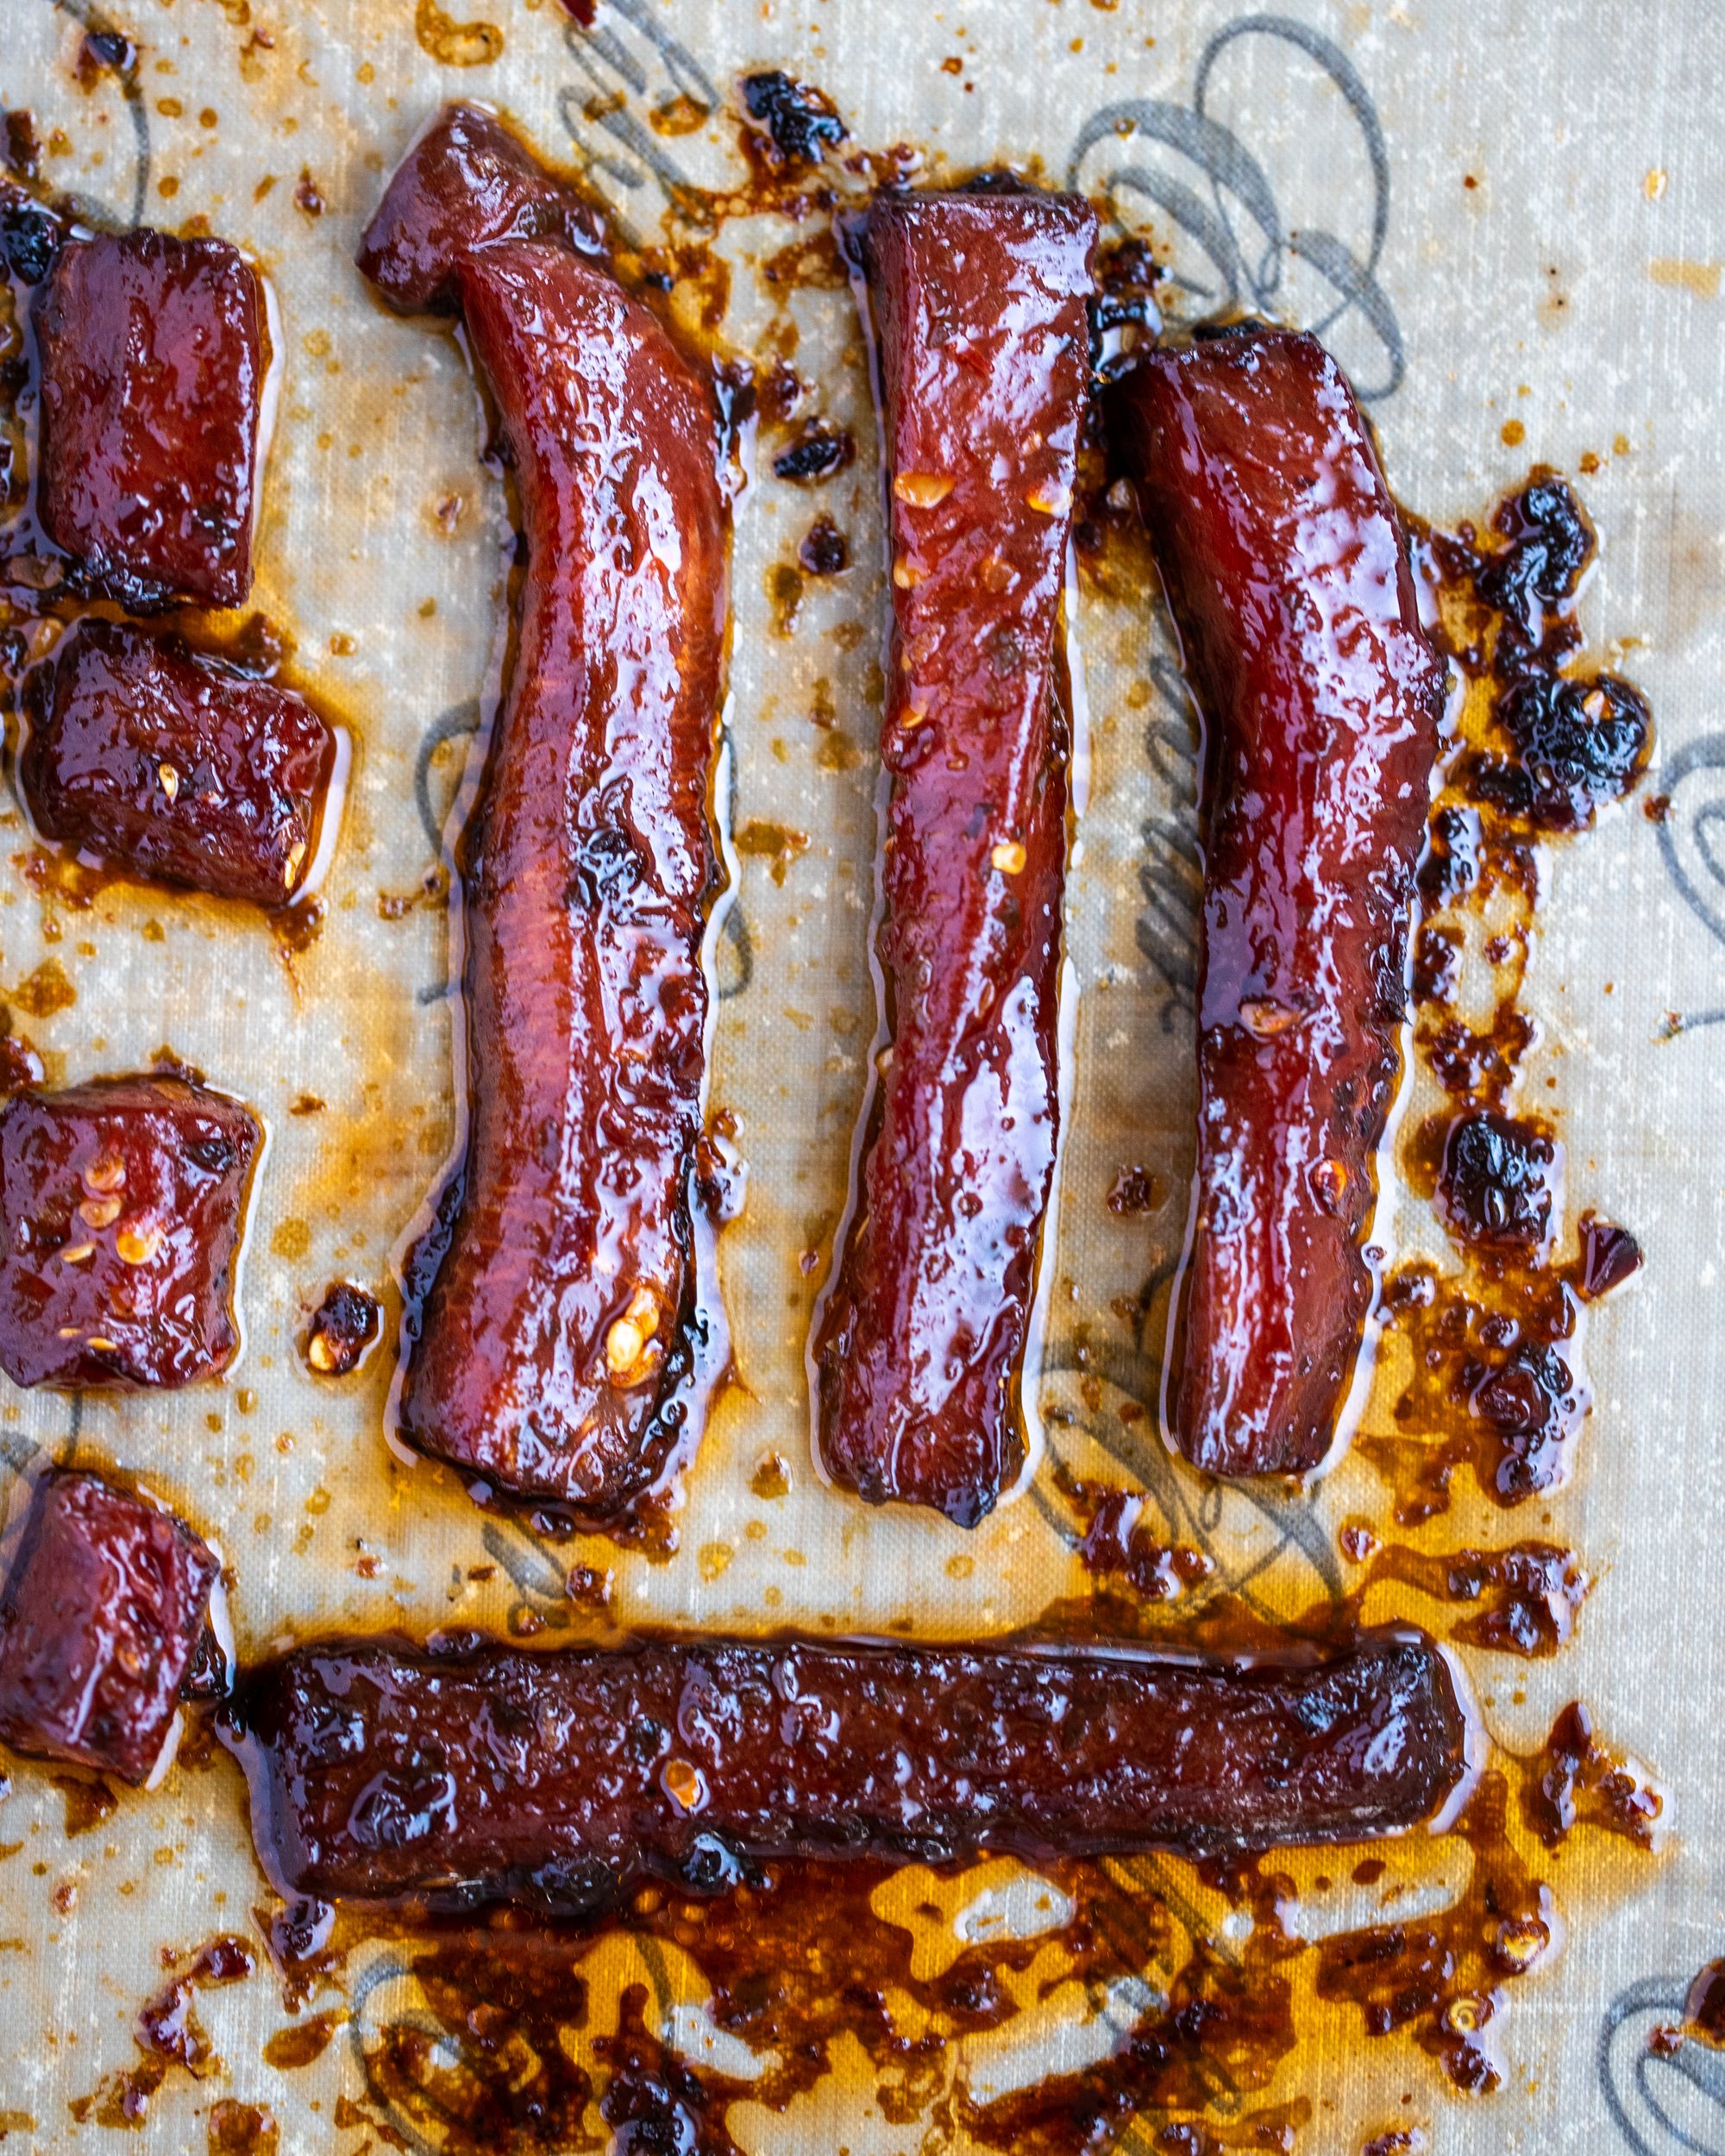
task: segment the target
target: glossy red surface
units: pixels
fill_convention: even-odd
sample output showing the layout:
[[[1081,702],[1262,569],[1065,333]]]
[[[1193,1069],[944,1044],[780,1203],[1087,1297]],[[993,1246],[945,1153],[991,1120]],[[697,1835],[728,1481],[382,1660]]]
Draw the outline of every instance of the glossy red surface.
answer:
[[[129,624],[86,617],[72,628],[24,684],[30,731],[17,767],[22,793],[38,830],[105,866],[271,906],[292,897],[310,864],[319,810],[334,763],[335,739],[323,719],[296,693],[190,648],[176,636],[151,635]]]
[[[141,611],[182,598],[212,606],[235,606],[249,592],[260,401],[268,355],[264,301],[257,274],[229,243],[142,230],[67,244],[37,296],[32,314],[40,360],[41,422],[38,511],[47,536],[72,558],[78,584]]]
[[[90,1766],[135,1783],[146,1779],[162,1751],[202,1631],[218,1566],[211,1551],[184,1523],[142,1498],[78,1470],[55,1470],[41,1484],[0,1602],[0,1739],[20,1752]]]
[[[439,1222],[409,1268],[417,1279],[436,1266],[412,1340],[399,1405],[406,1439],[517,1495],[557,1499],[599,1518],[615,1514],[646,1487],[678,1438],[693,1298],[691,1203],[708,996],[699,952],[714,862],[706,805],[723,664],[727,530],[716,473],[712,398],[655,318],[599,268],[554,241],[503,239],[460,259],[456,285],[472,351],[492,393],[511,460],[527,547],[512,662],[480,800],[461,843],[466,958],[467,1145]],[[422,192],[440,202],[451,183],[433,132],[397,178],[367,237],[365,259],[386,258]]]
[[[1421,1635],[1373,1634],[1327,1659],[1245,1664],[1140,1650],[988,1649],[689,1638],[543,1654],[488,1646],[437,1656],[382,1643],[303,1646],[252,1677],[235,1720],[260,1850],[283,1890],[331,1899],[421,1896],[457,1902],[505,1896],[597,1907],[650,1874],[717,1890],[766,1861],[796,1856],[936,1862],[991,1849],[1030,1858],[1170,1847],[1193,1853],[1377,1834],[1409,1826],[1433,1813],[1464,1774],[1465,1726],[1444,1660]]]
[[[1023,1460],[1017,1388],[1059,1129],[1057,1036],[1067,802],[1067,730],[1055,659],[1088,353],[1087,310],[1096,219],[1073,197],[994,191],[882,195],[848,235],[867,281],[886,439],[894,588],[893,656],[881,752],[892,777],[878,958],[887,985],[891,1044],[869,1108],[854,1212],[815,1338],[820,1451],[831,1478],[873,1503],[895,1499],[930,1505],[969,1526],[988,1513]]]
[[[228,1097],[176,1079],[139,1076],[97,1081],[53,1094],[19,1093],[0,1112],[0,1365],[18,1385],[177,1387],[221,1371],[238,1344],[230,1296],[246,1194],[261,1132],[248,1110]]]
[[[405,312],[458,312],[462,306],[459,273],[461,263],[500,240],[541,238],[559,240],[583,253],[600,257],[605,252],[604,229],[596,210],[547,169],[492,111],[480,105],[458,103],[443,108],[418,138],[392,179],[363,237],[357,260],[362,273],[393,308]]]
[[[1360,1347],[1372,1281],[1361,1246],[1376,1195],[1374,1161],[1397,1079],[1414,871],[1423,839],[1445,674],[1421,630],[1402,532],[1348,383],[1314,338],[1247,323],[1182,349],[1153,351],[1113,385],[1110,429],[1138,492],[1203,721],[1204,958],[1199,1001],[1199,1155],[1193,1216],[1164,1408],[1170,1435],[1195,1465],[1228,1476],[1310,1470],[1329,1448]]]

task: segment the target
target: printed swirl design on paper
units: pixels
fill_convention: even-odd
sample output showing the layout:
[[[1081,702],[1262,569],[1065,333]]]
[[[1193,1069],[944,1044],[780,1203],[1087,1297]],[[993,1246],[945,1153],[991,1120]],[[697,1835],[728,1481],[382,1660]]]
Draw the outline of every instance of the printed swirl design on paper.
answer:
[[[1622,1990],[1607,2010],[1597,2042],[1596,2065],[1601,2092],[1622,2146],[1636,2156],[1725,2156],[1725,2052],[1690,2037],[1667,2055],[1649,2048],[1654,2030],[1682,2025],[1689,1980],[1669,1975],[1640,1980]]]
[[[1170,281],[1174,289],[1203,303],[1201,313],[1219,316],[1244,308],[1282,318],[1293,298],[1283,280],[1289,260],[1307,266],[1333,298],[1302,325],[1329,342],[1347,317],[1358,316],[1377,353],[1377,371],[1368,371],[1362,354],[1348,366],[1358,396],[1367,402],[1393,395],[1405,376],[1405,348],[1396,315],[1377,276],[1389,229],[1389,167],[1385,138],[1374,101],[1353,64],[1338,45],[1303,22],[1279,15],[1253,14],[1226,25],[1210,38],[1197,61],[1190,103],[1130,99],[1104,105],[1082,128],[1067,163],[1068,187],[1093,194],[1100,185],[1114,220],[1127,230],[1144,221],[1139,205],[1149,205],[1152,235],[1164,238],[1170,225],[1177,244]],[[1265,39],[1307,56],[1339,93],[1361,139],[1371,173],[1370,235],[1363,254],[1332,230],[1287,221],[1265,165],[1208,110],[1218,66],[1230,47]]]
[[[1684,745],[1658,776],[1667,806],[1657,827],[1662,860],[1679,896],[1716,945],[1725,948],[1725,734],[1713,734]],[[1673,1015],[1673,1033],[1725,1023],[1725,1006]]]

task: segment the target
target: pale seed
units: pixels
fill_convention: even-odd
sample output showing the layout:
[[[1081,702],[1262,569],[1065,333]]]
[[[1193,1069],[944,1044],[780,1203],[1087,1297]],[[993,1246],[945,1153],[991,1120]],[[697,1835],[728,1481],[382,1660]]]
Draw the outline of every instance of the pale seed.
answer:
[[[1302,1012],[1271,998],[1244,1000],[1239,1007],[1241,1020],[1256,1037],[1262,1038],[1274,1038],[1290,1031],[1301,1022]]]
[[[897,499],[919,508],[936,506],[950,493],[956,482],[950,475],[918,473],[903,473],[894,475],[893,491]]]
[[[153,1225],[141,1230],[132,1228],[122,1229],[116,1238],[116,1249],[122,1261],[133,1266],[140,1266],[152,1260],[160,1247],[164,1233],[159,1226]]]
[[[672,1758],[662,1771],[662,1784],[675,1803],[686,1813],[693,1813],[703,1806],[706,1797],[705,1780],[697,1766],[680,1758]]]
[[[1015,876],[1024,870],[1027,859],[1026,850],[1023,844],[1016,841],[1003,841],[995,844],[991,852],[992,867],[1006,875]]]
[[[83,1180],[88,1188],[97,1192],[111,1192],[123,1188],[127,1180],[125,1163],[117,1155],[105,1154],[85,1171]]]
[[[171,763],[164,761],[158,766],[157,778],[161,789],[170,802],[176,799],[179,789],[180,777],[178,769]]]
[[[605,1349],[607,1373],[612,1383],[624,1388],[641,1382],[655,1367],[658,1359],[656,1338],[661,1308],[651,1289],[637,1286],[623,1316],[613,1322],[607,1332]]]
[[[89,1227],[100,1230],[111,1225],[122,1212],[122,1201],[117,1198],[105,1198],[85,1199],[78,1207],[78,1215]]]

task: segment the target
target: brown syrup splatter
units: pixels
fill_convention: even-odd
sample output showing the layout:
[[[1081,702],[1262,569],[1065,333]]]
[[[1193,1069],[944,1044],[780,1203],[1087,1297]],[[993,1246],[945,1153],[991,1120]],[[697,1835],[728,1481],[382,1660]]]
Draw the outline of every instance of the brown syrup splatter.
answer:
[[[348,2020],[346,2010],[327,2010],[314,2014],[277,2030],[265,2043],[261,2053],[264,2062],[280,2071],[301,2070],[322,2056],[334,2034]]]
[[[139,2013],[133,2034],[139,2057],[135,2065],[111,2074],[92,2095],[72,2100],[69,2107],[74,2120],[112,2128],[140,2126],[147,2116],[151,2102],[175,2066],[200,2080],[221,2067],[194,2009],[198,1991],[246,1979],[255,1970],[254,1952],[243,1939],[222,1934],[198,1948]],[[176,1958],[164,1950],[164,1965],[172,1968]]]
[[[1448,1637],[1466,1645],[1531,1658],[1548,1657],[1567,1644],[1592,1581],[1571,1551],[1547,1542],[1528,1541],[1502,1548],[1428,1551],[1393,1545],[1370,1556],[1364,1576],[1346,1607],[1356,1619],[1370,1592],[1387,1583],[1407,1587],[1440,1603],[1464,1608],[1472,1613],[1448,1625]],[[1414,1614],[1402,1598],[1396,1613],[1402,1617]]]
[[[54,1773],[48,1777],[62,1794],[65,1808],[64,1830],[69,1838],[78,1836],[105,1822],[117,1808],[117,1799],[108,1783],[99,1778],[68,1773]]]
[[[441,65],[462,69],[491,64],[499,57],[505,46],[502,29],[486,21],[458,22],[436,4],[436,0],[417,0],[415,24],[416,39],[422,50]]]
[[[211,2104],[207,2121],[207,2156],[273,2156],[279,2145],[279,2128],[269,2109],[223,2096]]]

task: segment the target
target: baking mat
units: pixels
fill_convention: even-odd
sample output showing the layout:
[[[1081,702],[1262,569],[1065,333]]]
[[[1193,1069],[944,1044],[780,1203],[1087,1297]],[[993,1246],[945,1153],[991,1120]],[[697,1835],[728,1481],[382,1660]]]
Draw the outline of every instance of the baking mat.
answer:
[[[735,85],[741,72],[778,66],[819,85],[856,141],[922,151],[926,174],[1005,160],[1107,197],[1120,227],[1148,231],[1171,313],[1231,301],[1323,328],[1371,408],[1399,495],[1440,523],[1477,514],[1534,460],[1578,480],[1603,539],[1584,599],[1593,657],[1610,656],[1647,691],[1658,750],[1640,799],[1550,858],[1525,1004],[1541,1035],[1523,1086],[1559,1118],[1571,1218],[1592,1206],[1640,1239],[1647,1263],[1589,1320],[1595,1399],[1572,1479],[1523,1526],[1573,1547],[1596,1579],[1573,1639],[1542,1662],[1465,1654],[1492,1733],[1516,1750],[1579,1694],[1618,1746],[1647,1761],[1666,1794],[1664,1853],[1625,1870],[1588,1845],[1558,1875],[1566,1941],[1503,2009],[1504,2085],[1458,2096],[1405,2040],[1364,2043],[1356,2019],[1329,2016],[1262,2100],[1302,2101],[1299,2147],[1725,2150],[1725,2059],[1647,2037],[1724,1940],[1725,1723],[1707,1640],[1722,1517],[1714,1303],[1725,1220],[1725,148],[1711,106],[1725,24],[1710,1],[1604,11],[1580,1],[1296,5],[603,0],[584,29],[555,0],[489,0],[482,21],[426,0],[9,0],[0,28],[0,103],[34,111],[51,186],[121,222],[205,219],[257,255],[280,310],[283,378],[253,601],[294,640],[293,678],[353,730],[358,748],[322,931],[302,950],[226,908],[124,885],[91,893],[34,868],[15,807],[0,815],[0,968],[16,1022],[56,1080],[141,1066],[164,1045],[261,1112],[271,1131],[243,1280],[240,1365],[179,1396],[0,1397],[0,1438],[134,1470],[215,1537],[242,1652],[322,1626],[481,1625],[543,1639],[586,1620],[569,1586],[607,1573],[619,1620],[984,1634],[1083,1590],[1069,1519],[1043,1479],[973,1533],[824,1492],[809,1464],[803,1349],[842,1200],[873,1018],[867,937],[885,605],[872,415],[851,301],[818,270],[819,222],[738,213],[674,301],[815,385],[808,408],[850,430],[855,462],[817,491],[773,476],[765,436],[736,514],[730,812],[738,887],[719,955],[711,1098],[732,1113],[750,1174],[745,1213],[720,1245],[739,1383],[725,1395],[686,1489],[674,1556],[653,1564],[604,1541],[549,1545],[470,1504],[445,1470],[403,1463],[381,1436],[388,1349],[335,1385],[306,1371],[297,1344],[311,1307],[349,1275],[387,1298],[391,1259],[442,1162],[454,1127],[440,837],[491,677],[505,587],[505,505],[481,463],[482,415],[455,340],[381,312],[350,267],[357,235],[411,134],[443,99],[502,105],[548,156],[580,166],[639,242],[691,188],[743,185]],[[1338,1530],[1384,1509],[1375,1476],[1354,1456],[1290,1508],[1176,1479],[1149,1420],[1119,1413],[1154,1382],[1146,1284],[1166,1276],[1190,1167],[1190,725],[1141,590],[1081,584],[1076,629],[1088,705],[1090,783],[1070,888],[1070,947],[1080,989],[1041,1392],[1051,1448],[1076,1471],[1146,1482],[1180,1515],[1171,1525],[1272,1614],[1343,1590]],[[139,2006],[214,1933],[258,1938],[267,1910],[235,1777],[180,1768],[67,1838],[72,1800],[22,1764],[0,1805],[0,2134],[9,2147],[98,2146],[115,2130]],[[354,1969],[355,2020],[308,2064],[271,2040],[285,2025],[270,1969],[198,1995],[208,2048],[150,2093],[136,2145],[439,2144],[367,2086],[365,2032],[413,2013],[388,1955]],[[867,2075],[819,2078],[786,2113],[734,2106],[730,2129],[746,2148],[912,2151],[965,2145],[938,2082],[908,2117],[875,2100]],[[1087,1996],[1080,1985],[942,2071],[983,2084],[1098,2056],[1132,1998]],[[691,2057],[751,2071],[700,2015],[700,1990],[674,1963],[649,1970],[655,2009]],[[1296,1865],[1310,1935],[1361,1920],[1359,1890]],[[791,573],[818,512],[846,532],[851,567],[835,580]],[[1440,1903],[1466,1850],[1384,1852]],[[1399,1248],[1441,1247],[1429,1210],[1410,1199],[1392,1227]],[[1402,1589],[1373,1595],[1369,1615],[1442,1614]],[[134,50],[107,65],[88,33],[122,30]],[[1110,1207],[1124,1168],[1150,1209]]]

